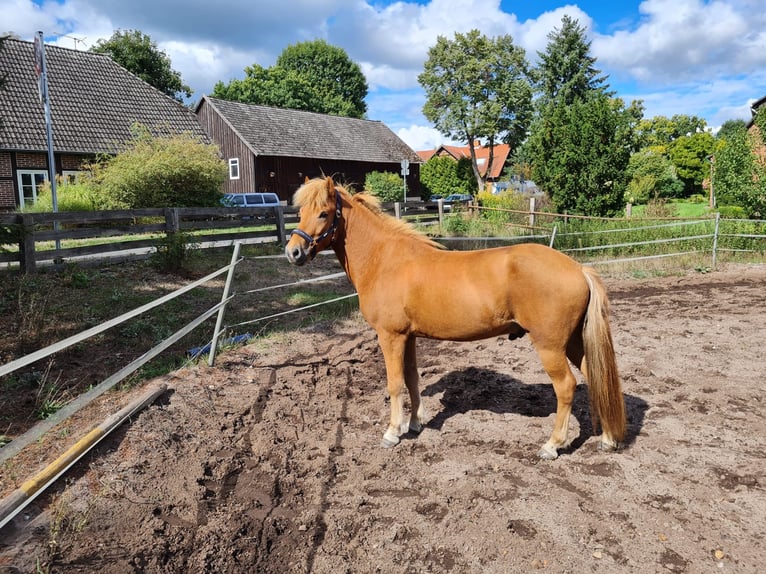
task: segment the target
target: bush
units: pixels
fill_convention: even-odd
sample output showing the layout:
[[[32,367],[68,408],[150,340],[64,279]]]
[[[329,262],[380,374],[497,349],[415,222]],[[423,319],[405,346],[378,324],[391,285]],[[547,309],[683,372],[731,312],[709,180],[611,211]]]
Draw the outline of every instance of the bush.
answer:
[[[462,158],[458,161],[446,156],[434,156],[421,166],[420,172],[421,190],[421,198],[425,201],[429,200],[431,196],[437,194],[445,196],[455,193],[474,195],[477,189],[477,184],[473,174],[470,159]]]
[[[402,177],[395,173],[374,171],[367,174],[365,180],[365,190],[370,193],[376,196],[383,202],[387,202],[402,201],[404,196],[404,183]]]
[[[729,205],[720,206],[718,210],[722,218],[733,219],[747,219],[747,212],[743,207],[739,206]]]
[[[137,124],[133,126],[134,139],[126,143],[126,150],[93,167],[95,182],[99,187],[99,194],[105,202],[104,209],[126,209],[139,208],[216,206],[220,197],[221,188],[227,173],[226,163],[219,157],[217,146],[204,143],[191,134],[160,137],[153,136],[145,126]]]
[[[183,272],[192,258],[197,252],[199,245],[193,242],[190,235],[183,233],[172,233],[162,238],[159,242],[156,248],[156,252],[151,256],[150,260],[153,266],[161,271],[173,273]]]
[[[83,177],[81,181],[65,184],[57,183],[57,207],[59,212],[82,211],[94,211],[99,209],[100,200],[97,191],[87,178]],[[21,208],[23,211],[39,213],[53,211],[52,191],[50,182],[46,181],[40,188],[35,204]]]

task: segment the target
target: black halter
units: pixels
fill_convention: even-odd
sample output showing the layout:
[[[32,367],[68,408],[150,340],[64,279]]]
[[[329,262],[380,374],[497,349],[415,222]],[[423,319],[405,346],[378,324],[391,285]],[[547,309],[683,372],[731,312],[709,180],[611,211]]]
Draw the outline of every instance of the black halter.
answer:
[[[334,219],[332,225],[315,239],[305,232],[297,228],[291,231],[291,235],[297,235],[306,241],[308,245],[309,254],[312,259],[316,254],[318,244],[322,242],[328,237],[330,237],[330,244],[331,246],[335,238],[335,234],[342,214],[342,206],[340,194],[336,190],[335,194],[336,206]]]

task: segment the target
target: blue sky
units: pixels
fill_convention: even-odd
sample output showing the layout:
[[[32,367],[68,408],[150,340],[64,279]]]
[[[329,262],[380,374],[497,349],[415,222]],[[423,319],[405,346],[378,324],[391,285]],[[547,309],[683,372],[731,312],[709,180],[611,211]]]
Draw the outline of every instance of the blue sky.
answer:
[[[137,29],[149,35],[170,58],[173,66],[194,90],[193,101],[212,91],[215,82],[244,77],[244,68],[254,63],[269,67],[288,44],[320,38],[343,48],[365,73],[370,88],[367,117],[384,122],[415,150],[430,149],[446,141],[421,114],[425,96],[416,81],[430,48],[439,35],[449,38],[478,27],[486,36],[511,35],[533,64],[548,42],[547,36],[567,13],[585,27],[597,65],[608,77],[609,85],[628,103],[636,98],[644,101],[645,116],[688,114],[704,118],[713,130],[729,119],[750,119],[749,104],[766,95],[766,0],[590,0],[571,2],[536,0],[423,0],[413,1],[361,0],[130,0],[0,0],[0,32],[11,32],[30,41],[38,29],[44,32],[48,43],[84,50],[99,39],[110,37],[115,29]]]

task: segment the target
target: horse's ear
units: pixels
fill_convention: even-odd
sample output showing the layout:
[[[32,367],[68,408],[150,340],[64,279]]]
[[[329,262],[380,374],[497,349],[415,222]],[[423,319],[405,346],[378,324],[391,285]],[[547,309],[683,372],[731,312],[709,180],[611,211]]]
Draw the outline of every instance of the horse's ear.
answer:
[[[335,184],[332,178],[333,177],[328,176],[327,178],[326,176],[326,189],[328,197],[333,197],[335,193]]]
[[[308,176],[306,175],[304,179],[304,184],[310,183],[309,182],[310,180]]]

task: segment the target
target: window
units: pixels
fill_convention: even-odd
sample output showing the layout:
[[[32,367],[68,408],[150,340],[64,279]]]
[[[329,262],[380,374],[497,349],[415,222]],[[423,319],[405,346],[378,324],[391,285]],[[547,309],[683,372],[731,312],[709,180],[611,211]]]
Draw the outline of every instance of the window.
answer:
[[[239,158],[229,158],[229,175],[230,179],[234,180],[239,179],[240,175],[239,174]]]
[[[37,200],[38,190],[39,186],[48,181],[48,172],[45,170],[20,170],[17,172],[19,192],[19,202],[21,207],[30,206],[34,204]]]
[[[61,180],[63,185],[71,183],[76,183],[79,179],[80,175],[84,172],[80,171],[70,170],[65,170],[62,172],[62,176]]]

